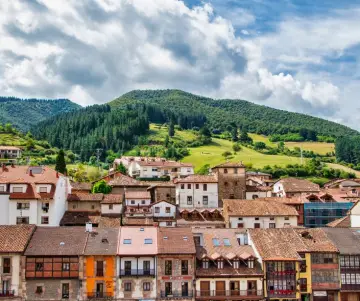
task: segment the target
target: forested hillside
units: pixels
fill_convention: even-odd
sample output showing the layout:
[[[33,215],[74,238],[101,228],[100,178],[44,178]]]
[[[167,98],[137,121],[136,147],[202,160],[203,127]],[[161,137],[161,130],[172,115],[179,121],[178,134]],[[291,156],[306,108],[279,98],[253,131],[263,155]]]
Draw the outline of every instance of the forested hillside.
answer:
[[[127,104],[136,104],[140,103],[151,104],[164,110],[172,112],[176,117],[176,123],[180,125],[184,128],[191,128],[194,126],[199,126],[192,118],[188,120],[187,116],[197,116],[198,123],[206,121],[212,129],[229,130],[235,126],[242,130],[244,129],[249,132],[267,135],[295,133],[301,136],[305,136],[305,140],[314,140],[314,136],[322,136],[337,137],[358,134],[358,132],[345,126],[329,121],[303,114],[289,112],[258,105],[242,100],[234,100],[226,99],[216,100],[191,94],[178,90],[138,90],[127,93],[120,97],[109,103],[113,107],[121,107]]]
[[[338,162],[344,162],[352,164],[356,169],[360,170],[360,136],[355,136],[353,137],[342,137],[337,139],[336,144],[336,157]]]
[[[5,124],[10,123],[17,128],[25,132],[33,125],[48,118],[58,114],[75,110],[80,108],[79,104],[74,103],[67,99],[23,99],[12,97],[0,97],[0,123]]]

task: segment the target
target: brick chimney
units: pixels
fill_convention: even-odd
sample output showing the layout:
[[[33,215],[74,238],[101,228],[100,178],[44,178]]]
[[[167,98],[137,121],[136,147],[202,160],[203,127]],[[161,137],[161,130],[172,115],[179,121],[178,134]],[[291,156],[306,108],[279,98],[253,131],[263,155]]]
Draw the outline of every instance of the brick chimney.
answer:
[[[59,178],[59,174],[57,170],[56,173],[56,178]]]
[[[14,168],[15,168],[15,167],[14,163],[11,163],[11,167]]]
[[[29,176],[33,176],[33,174],[32,169],[29,169]]]
[[[6,168],[6,166],[4,162],[2,165],[2,171],[5,172]]]

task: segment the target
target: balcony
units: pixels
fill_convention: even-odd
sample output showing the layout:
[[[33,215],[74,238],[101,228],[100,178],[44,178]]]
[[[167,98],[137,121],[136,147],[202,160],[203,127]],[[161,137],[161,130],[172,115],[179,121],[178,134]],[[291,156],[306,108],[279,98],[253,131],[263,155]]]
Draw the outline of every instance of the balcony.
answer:
[[[220,290],[206,290],[202,291],[196,291],[196,299],[202,300],[202,299],[206,300],[210,299],[214,300],[218,300],[229,299],[233,300],[254,299],[263,299],[263,291],[261,290],[224,290],[226,291]]]
[[[88,292],[87,294],[87,298],[88,300],[95,299],[102,299],[113,298],[114,296],[115,295],[111,292]]]
[[[360,289],[360,284],[342,284],[341,286],[341,290],[344,291],[359,291]]]
[[[292,298],[296,298],[296,291],[292,290],[269,290],[268,293],[268,297],[271,298],[287,298],[285,299]]]
[[[13,290],[0,290],[0,298],[7,297],[14,297],[15,295],[15,291]]]
[[[179,291],[175,291],[169,292],[161,291],[161,295],[160,293],[161,298],[165,299],[180,298],[191,298],[193,297],[193,293],[191,291],[185,292]]]
[[[148,276],[154,277],[155,275],[155,270],[153,269],[133,269],[129,270],[127,269],[123,269],[121,270],[120,271],[120,277],[129,277],[136,276],[134,277],[143,276],[145,277]]]

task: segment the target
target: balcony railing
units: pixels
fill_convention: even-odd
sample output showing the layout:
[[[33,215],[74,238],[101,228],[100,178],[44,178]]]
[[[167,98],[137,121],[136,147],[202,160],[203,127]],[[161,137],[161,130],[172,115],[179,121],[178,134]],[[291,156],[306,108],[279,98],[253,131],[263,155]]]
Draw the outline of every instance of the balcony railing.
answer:
[[[161,291],[161,298],[191,298],[193,297],[193,293],[190,291],[187,292],[183,291],[175,291],[169,292]]]
[[[155,270],[153,269],[133,269],[129,270],[127,269],[123,269],[121,270],[120,271],[120,275],[118,276],[154,276],[155,274]]]
[[[13,290],[0,290],[0,298],[3,297],[11,297],[15,296],[15,291]]]
[[[212,297],[216,299],[216,297],[220,298],[220,299],[224,297],[231,297],[231,299],[235,299],[239,298],[240,299],[248,297],[251,298],[257,297],[262,298],[263,296],[263,291],[261,290],[199,290],[201,291],[196,291],[196,298],[203,298],[207,299],[210,297]]]
[[[106,298],[110,298],[114,297],[114,294],[111,292],[89,292],[87,293],[87,297],[89,300],[93,299]]]
[[[269,290],[268,293],[268,297],[273,298],[296,298],[296,291],[292,290]]]
[[[341,284],[341,290],[348,290],[346,291],[356,290],[356,291],[360,290],[360,284]]]

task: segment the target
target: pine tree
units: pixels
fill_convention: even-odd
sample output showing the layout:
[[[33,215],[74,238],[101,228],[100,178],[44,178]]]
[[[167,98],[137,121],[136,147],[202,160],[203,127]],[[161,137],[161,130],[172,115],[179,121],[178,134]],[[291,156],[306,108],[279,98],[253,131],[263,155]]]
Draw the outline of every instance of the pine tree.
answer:
[[[56,158],[56,163],[55,170],[61,173],[65,174],[67,171],[65,159],[65,155],[63,150],[61,148]]]
[[[171,118],[169,125],[168,133],[170,137],[173,137],[175,134],[175,127],[174,122]]]

